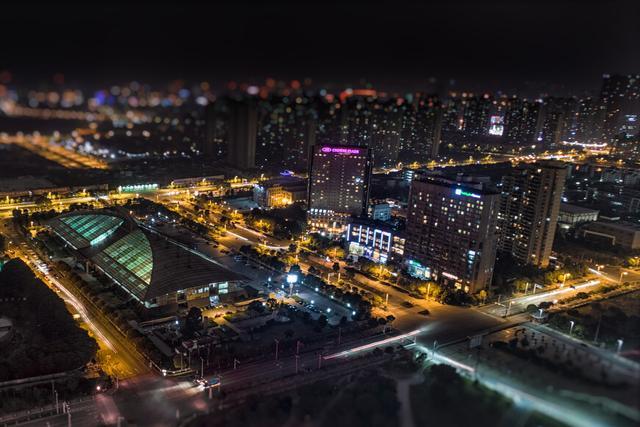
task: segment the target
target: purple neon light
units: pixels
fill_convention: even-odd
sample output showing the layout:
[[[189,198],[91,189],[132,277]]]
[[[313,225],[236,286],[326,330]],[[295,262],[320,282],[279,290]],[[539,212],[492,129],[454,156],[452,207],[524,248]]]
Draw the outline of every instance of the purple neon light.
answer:
[[[321,148],[321,151],[324,153],[350,154],[360,154],[360,149],[355,148],[337,147],[328,147],[326,146]]]

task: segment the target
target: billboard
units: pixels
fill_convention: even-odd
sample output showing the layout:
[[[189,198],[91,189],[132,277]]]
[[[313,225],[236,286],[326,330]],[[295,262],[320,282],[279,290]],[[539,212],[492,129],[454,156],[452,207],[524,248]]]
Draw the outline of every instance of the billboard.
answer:
[[[491,135],[498,136],[502,136],[504,131],[504,119],[502,116],[496,115],[492,115],[490,118],[490,123],[489,134]]]

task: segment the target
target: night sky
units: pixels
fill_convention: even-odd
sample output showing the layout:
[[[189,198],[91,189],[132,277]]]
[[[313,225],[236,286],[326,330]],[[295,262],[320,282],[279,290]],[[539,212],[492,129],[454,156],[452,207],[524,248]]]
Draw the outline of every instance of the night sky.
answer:
[[[285,79],[312,77],[316,82],[333,82],[358,86],[363,79],[378,87],[395,90],[429,89],[516,90],[524,92],[580,93],[598,90],[602,73],[640,73],[640,1],[634,1],[471,1],[451,0],[422,5],[405,2],[333,4],[314,2],[255,4],[237,1],[215,6],[206,6],[180,2],[174,5],[150,3],[133,6],[111,2],[93,6],[73,5],[65,6],[24,4],[3,7],[0,16],[0,31],[3,41],[0,53],[0,70],[9,68],[17,82],[49,81],[54,73],[63,72],[68,81],[92,84],[107,84],[133,79],[159,83],[173,78],[202,79],[220,83],[230,79],[262,81],[266,77]]]

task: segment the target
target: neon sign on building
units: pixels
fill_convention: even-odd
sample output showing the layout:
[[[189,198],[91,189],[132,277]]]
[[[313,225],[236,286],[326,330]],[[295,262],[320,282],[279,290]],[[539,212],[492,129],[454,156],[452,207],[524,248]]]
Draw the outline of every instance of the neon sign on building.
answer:
[[[454,192],[456,195],[460,195],[469,197],[478,198],[478,199],[482,197],[479,194],[473,193],[463,190],[459,188],[456,188]]]
[[[328,147],[326,146],[321,148],[321,152],[325,153],[346,154],[360,154],[360,149],[356,148],[340,147]]]

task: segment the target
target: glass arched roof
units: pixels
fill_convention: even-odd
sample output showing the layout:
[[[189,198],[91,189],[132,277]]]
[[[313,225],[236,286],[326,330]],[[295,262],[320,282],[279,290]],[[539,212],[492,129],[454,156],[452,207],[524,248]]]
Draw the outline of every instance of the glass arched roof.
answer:
[[[153,266],[153,259],[152,250],[147,236],[141,230],[136,230],[113,243],[106,248],[94,257],[94,261],[110,276],[123,286],[132,294],[141,300],[143,299],[147,288],[151,282]]]
[[[84,214],[82,215],[73,215],[62,217],[59,220],[66,226],[62,237],[77,248],[81,248],[92,245],[96,245],[105,239],[114,232],[123,224],[124,219],[114,216],[99,214]]]

